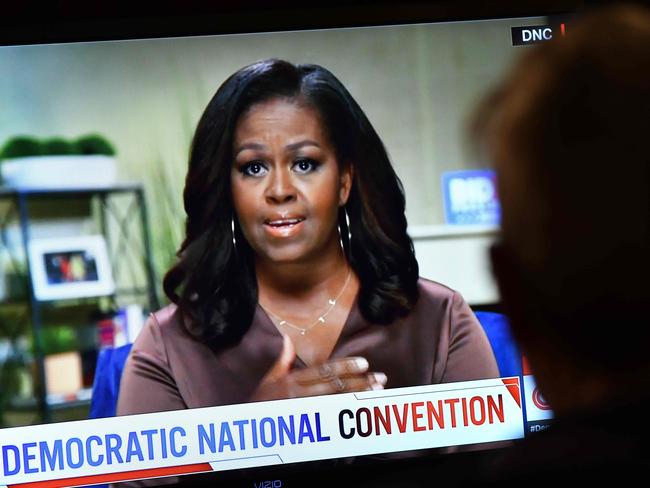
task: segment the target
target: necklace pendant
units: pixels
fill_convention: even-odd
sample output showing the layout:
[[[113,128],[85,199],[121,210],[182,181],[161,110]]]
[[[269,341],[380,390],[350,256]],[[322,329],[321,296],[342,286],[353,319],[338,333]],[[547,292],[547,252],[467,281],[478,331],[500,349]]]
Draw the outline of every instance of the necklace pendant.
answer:
[[[343,287],[335,298],[328,298],[329,307],[318,318],[318,319],[310,324],[305,328],[299,326],[283,319],[269,310],[260,303],[261,306],[269,313],[272,318],[272,322],[277,323],[277,327],[285,326],[299,331],[301,336],[305,336],[307,332],[317,325],[326,323],[326,318],[330,313],[332,311],[338,300],[342,295],[346,289],[350,281],[352,274],[352,270],[348,269],[347,277]]]

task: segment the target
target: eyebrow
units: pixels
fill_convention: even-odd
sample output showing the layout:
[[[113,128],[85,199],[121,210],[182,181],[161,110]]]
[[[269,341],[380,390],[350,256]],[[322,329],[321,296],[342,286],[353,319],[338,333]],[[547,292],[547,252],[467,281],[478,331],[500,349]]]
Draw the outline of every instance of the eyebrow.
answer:
[[[312,140],[307,139],[298,142],[287,145],[285,148],[291,151],[294,151],[306,146],[314,146],[318,148],[322,147],[316,142]],[[235,156],[241,152],[248,149],[252,150],[256,150],[263,151],[268,147],[266,145],[257,143],[248,143],[239,147],[236,151]]]
[[[316,141],[310,140],[306,140],[300,141],[286,146],[287,149],[294,151],[301,148],[305,146],[314,146],[320,148],[320,146]]]

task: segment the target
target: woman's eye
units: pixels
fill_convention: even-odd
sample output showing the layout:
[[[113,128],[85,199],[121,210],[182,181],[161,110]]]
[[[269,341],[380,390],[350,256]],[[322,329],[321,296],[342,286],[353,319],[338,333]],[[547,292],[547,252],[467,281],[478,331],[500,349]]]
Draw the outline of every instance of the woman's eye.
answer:
[[[261,176],[266,173],[266,169],[261,162],[254,161],[244,165],[240,168],[240,172],[247,176]]]
[[[315,161],[310,159],[300,159],[295,162],[294,166],[294,170],[299,173],[308,173],[316,169],[319,164]]]

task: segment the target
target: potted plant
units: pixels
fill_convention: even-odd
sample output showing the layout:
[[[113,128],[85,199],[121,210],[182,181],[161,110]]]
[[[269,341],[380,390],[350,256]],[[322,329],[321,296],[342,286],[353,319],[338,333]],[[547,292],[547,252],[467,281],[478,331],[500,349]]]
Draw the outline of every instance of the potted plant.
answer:
[[[17,136],[7,141],[0,152],[1,170],[4,185],[21,189],[82,188],[93,188],[113,185],[116,180],[115,149],[103,136],[91,133],[74,140],[58,137],[42,140],[27,136]]]

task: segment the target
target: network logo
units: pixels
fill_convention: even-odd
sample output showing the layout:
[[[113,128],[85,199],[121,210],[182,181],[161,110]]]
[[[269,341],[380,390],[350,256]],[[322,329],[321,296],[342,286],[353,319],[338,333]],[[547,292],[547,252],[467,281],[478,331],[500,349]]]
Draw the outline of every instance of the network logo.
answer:
[[[566,32],[566,27],[564,23],[555,26],[549,25],[542,25],[518,27],[511,27],[512,45],[517,46],[535,44],[542,42],[549,41],[556,35],[565,36]]]
[[[539,391],[539,388],[535,387],[532,394],[532,400],[536,407],[540,409],[541,410],[551,410],[551,408]]]

